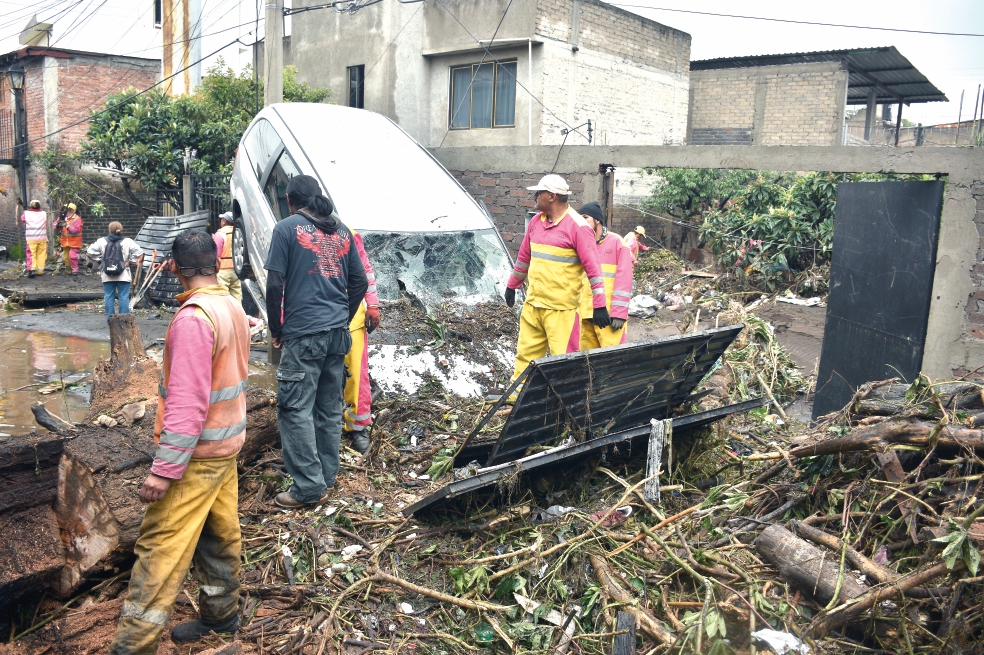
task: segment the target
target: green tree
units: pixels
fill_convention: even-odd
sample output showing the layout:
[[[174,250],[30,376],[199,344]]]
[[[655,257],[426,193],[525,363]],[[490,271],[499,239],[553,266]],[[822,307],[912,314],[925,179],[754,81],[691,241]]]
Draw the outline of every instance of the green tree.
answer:
[[[747,184],[758,176],[758,172],[743,170],[666,168],[668,169],[646,169],[647,174],[657,173],[663,178],[643,205],[643,209],[663,213],[685,222],[692,222],[702,216],[708,210],[723,210],[733,198],[744,191]]]
[[[258,90],[249,67],[238,75],[220,59],[207,72],[195,95],[173,98],[157,88],[142,94],[132,88],[111,95],[103,108],[93,112],[86,138],[82,143],[81,158],[86,162],[118,171],[127,198],[149,215],[150,211],[142,207],[132,188],[135,180],[148,189],[178,188],[185,170],[185,150],[195,153],[190,171],[202,174],[231,172],[234,151],[255,113],[257,92],[262,96],[262,81]],[[297,68],[287,67],[284,72],[284,97],[286,102],[322,102],[331,95],[329,89],[312,87],[297,81]]]

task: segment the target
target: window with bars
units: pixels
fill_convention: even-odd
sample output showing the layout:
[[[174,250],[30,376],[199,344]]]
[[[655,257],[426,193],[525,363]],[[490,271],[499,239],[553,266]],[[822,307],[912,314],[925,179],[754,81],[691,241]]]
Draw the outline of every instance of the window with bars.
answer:
[[[450,98],[449,117],[451,129],[480,129],[506,127],[515,127],[516,77],[517,61],[488,63],[452,67],[450,71]]]
[[[347,67],[349,88],[349,107],[364,108],[364,83],[365,65]]]

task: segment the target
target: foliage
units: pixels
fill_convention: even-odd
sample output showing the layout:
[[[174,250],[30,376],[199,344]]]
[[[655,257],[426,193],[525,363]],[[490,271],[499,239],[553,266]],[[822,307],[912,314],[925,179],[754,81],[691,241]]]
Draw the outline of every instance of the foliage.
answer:
[[[142,93],[132,88],[111,95],[103,108],[92,112],[88,133],[82,144],[81,158],[86,162],[120,171],[125,191],[132,201],[137,201],[131,189],[131,180],[138,180],[146,189],[178,188],[185,170],[185,151],[193,154],[190,170],[199,174],[231,172],[233,154],[243,134],[255,114],[257,93],[262,95],[262,85],[257,89],[249,67],[237,74],[220,59],[207,73],[195,95],[173,98],[158,88]],[[297,68],[286,67],[284,74],[284,98],[286,102],[321,102],[331,94],[328,89],[312,87],[297,81]]]
[[[80,155],[75,152],[66,152],[58,145],[50,145],[44,150],[31,153],[30,157],[32,164],[43,172],[45,180],[45,187],[50,200],[48,204],[52,207],[59,208],[69,203],[80,205],[93,206],[92,199],[92,186],[87,183],[80,173],[81,162]],[[102,203],[94,203],[100,207]]]
[[[722,210],[737,195],[743,191],[748,182],[760,175],[756,171],[715,169],[690,169],[670,168],[666,169],[645,169],[647,173],[659,172],[663,179],[643,204],[643,210],[660,212],[681,220],[688,221],[701,216],[707,210]]]

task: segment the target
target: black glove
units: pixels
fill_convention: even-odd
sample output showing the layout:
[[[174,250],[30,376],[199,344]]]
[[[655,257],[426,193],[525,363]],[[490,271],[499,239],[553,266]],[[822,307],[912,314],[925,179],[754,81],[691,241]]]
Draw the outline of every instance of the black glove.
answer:
[[[515,289],[507,288],[505,292],[505,299],[507,306],[512,307],[514,306],[516,293]]]
[[[609,315],[607,308],[603,307],[595,308],[593,314],[592,321],[597,327],[602,328],[610,326],[612,324],[612,320]]]
[[[611,318],[611,328],[613,331],[617,331],[621,329],[624,325],[626,321],[625,319],[617,318]]]

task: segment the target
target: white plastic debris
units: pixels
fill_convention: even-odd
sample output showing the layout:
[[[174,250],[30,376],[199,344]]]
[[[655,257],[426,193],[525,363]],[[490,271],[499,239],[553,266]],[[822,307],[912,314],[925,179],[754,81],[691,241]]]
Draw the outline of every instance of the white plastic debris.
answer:
[[[284,544],[282,547],[282,553],[285,559],[291,559],[292,557],[292,552],[288,545]]]
[[[336,563],[331,566],[330,569],[333,573],[346,573],[349,569],[349,565],[342,563]]]
[[[654,316],[660,307],[658,300],[650,295],[641,294],[631,298],[628,312],[630,316],[641,318],[648,318]]]
[[[406,614],[413,614],[413,607],[410,603],[402,602],[400,606],[401,611]]]
[[[324,511],[325,516],[332,516],[338,509],[337,507],[331,506],[327,506]]]
[[[793,294],[791,291],[787,290],[786,294],[777,297],[775,301],[802,306],[812,306],[823,307],[826,305],[820,297],[802,298]]]
[[[410,440],[410,444],[412,447],[416,447],[418,442],[417,437],[415,436],[411,436]]]
[[[811,649],[799,639],[791,634],[785,632],[769,629],[764,629],[756,632],[752,633],[752,637],[767,644],[769,648],[779,655],[784,655],[787,653],[798,653],[801,655],[808,655]]]
[[[363,546],[357,544],[344,547],[341,552],[343,559],[350,559],[353,557],[363,549]]]
[[[426,474],[423,474],[423,475],[416,476],[418,480],[422,480],[427,481],[425,480],[430,480],[430,476]]]
[[[766,423],[773,424],[779,426],[783,425],[784,421],[776,414],[768,414],[762,419]]]

